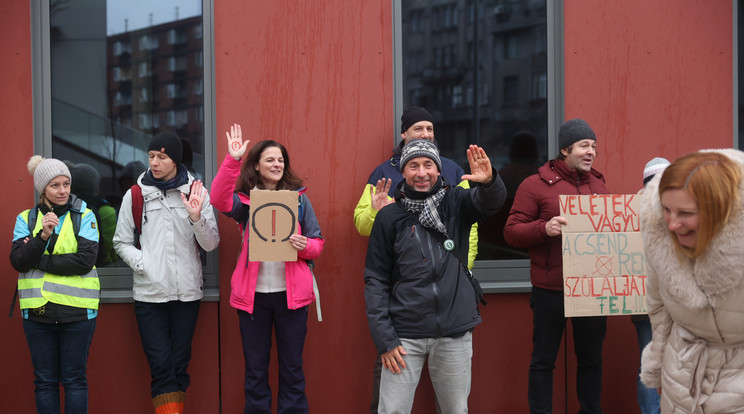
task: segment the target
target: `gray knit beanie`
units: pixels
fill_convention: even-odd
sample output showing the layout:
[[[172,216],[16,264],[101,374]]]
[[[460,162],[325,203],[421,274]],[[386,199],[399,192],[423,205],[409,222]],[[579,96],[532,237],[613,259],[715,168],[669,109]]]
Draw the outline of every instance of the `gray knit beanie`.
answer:
[[[442,170],[442,165],[438,150],[436,146],[433,142],[426,139],[414,139],[410,141],[403,147],[400,160],[400,167],[402,172],[407,162],[414,158],[421,157],[427,157],[433,160],[437,166],[440,173]]]
[[[574,143],[582,140],[589,139],[596,141],[596,136],[594,132],[587,122],[582,119],[572,119],[563,123],[560,127],[558,137],[559,149],[566,148]]]
[[[95,168],[88,164],[82,163],[76,164],[66,161],[65,164],[67,165],[74,180],[71,186],[71,190],[76,196],[89,195],[98,195],[100,190],[100,175]]]
[[[38,155],[32,156],[27,164],[28,171],[33,176],[35,189],[39,194],[43,194],[46,187],[50,181],[59,176],[64,176],[71,180],[71,175],[69,169],[62,161],[52,158],[44,158]]]

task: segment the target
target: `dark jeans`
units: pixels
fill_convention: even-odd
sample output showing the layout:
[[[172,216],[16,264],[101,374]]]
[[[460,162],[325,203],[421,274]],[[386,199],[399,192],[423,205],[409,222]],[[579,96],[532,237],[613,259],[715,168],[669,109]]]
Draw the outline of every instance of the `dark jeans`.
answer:
[[[533,311],[533,350],[529,370],[528,399],[531,413],[552,413],[553,379],[553,372],[557,355],[562,339],[566,323],[564,315],[564,297],[562,292],[533,287],[530,299],[530,305]],[[579,414],[601,414],[602,410],[600,405],[602,381],[602,349],[606,331],[606,317],[572,317],[571,321],[573,328],[574,350],[577,360],[577,377],[576,382],[577,394],[580,406]]]
[[[195,329],[200,305],[200,301],[185,302],[177,301],[172,301],[164,303],[152,303],[135,301],[135,313],[138,325],[141,342],[151,371],[151,396],[154,397],[162,394],[180,391],[185,392],[190,382],[190,377],[187,371],[191,356],[191,344]]]
[[[306,306],[296,310],[287,309],[286,292],[276,293],[255,293],[253,314],[238,310],[245,363],[245,403],[244,414],[271,413],[271,390],[269,386],[269,369],[272,329],[275,329],[279,370],[278,381],[279,388],[277,406],[279,414],[300,413],[308,413],[308,403],[305,392],[305,381],[302,356],[307,329],[308,310]]]
[[[23,327],[31,355],[35,378],[35,397],[37,413],[42,414],[60,414],[60,402],[59,383],[65,388],[65,413],[72,414],[86,414],[88,410],[88,387],[86,373],[89,350],[96,323],[96,318],[84,321],[56,324],[46,324],[24,319]]]

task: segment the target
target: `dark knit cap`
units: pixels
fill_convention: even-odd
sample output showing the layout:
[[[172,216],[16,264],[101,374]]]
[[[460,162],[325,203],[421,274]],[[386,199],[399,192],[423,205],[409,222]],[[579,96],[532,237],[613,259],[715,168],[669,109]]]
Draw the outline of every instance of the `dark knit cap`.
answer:
[[[428,121],[433,123],[433,116],[425,109],[421,107],[415,106],[410,106],[404,110],[401,119],[401,133],[405,133],[409,128],[418,122],[423,121]]]
[[[400,167],[402,172],[407,162],[414,158],[421,157],[427,157],[433,160],[437,166],[438,170],[442,172],[442,165],[438,150],[436,146],[433,142],[426,139],[414,139],[410,141],[403,147],[400,160]]]
[[[587,122],[582,119],[572,119],[563,123],[560,127],[558,137],[559,149],[566,148],[574,143],[582,140],[589,139],[596,141],[596,136],[594,132]]]
[[[177,164],[182,163],[182,145],[181,141],[175,132],[171,131],[164,131],[154,136],[148,148],[148,151],[159,151],[164,153]]]

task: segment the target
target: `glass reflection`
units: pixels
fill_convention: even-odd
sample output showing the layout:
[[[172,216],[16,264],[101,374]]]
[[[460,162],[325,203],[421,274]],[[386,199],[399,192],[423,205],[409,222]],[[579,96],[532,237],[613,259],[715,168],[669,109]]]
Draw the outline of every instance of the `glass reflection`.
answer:
[[[495,168],[514,173],[508,189],[511,197],[526,173],[547,161],[547,21],[545,0],[457,0],[446,2],[439,0],[402,0],[402,38],[403,106],[416,105],[426,107],[435,117],[436,138],[442,154],[468,168],[464,149],[468,144],[475,143],[485,148]],[[480,225],[478,260],[519,259],[526,257],[526,251],[511,248],[502,239],[504,217],[493,217]],[[510,158],[514,146],[528,145],[529,159]],[[530,144],[515,139],[519,131],[528,131]],[[504,206],[502,214],[507,215],[509,206]],[[528,163],[516,168],[515,162]]]
[[[101,1],[79,0],[50,0],[50,28],[52,113],[52,153],[55,158],[66,160],[83,173],[78,191],[85,194],[99,219],[101,234],[104,238],[104,222],[110,221],[110,211],[118,212],[121,198],[147,166],[147,147],[152,136],[163,130],[174,130],[184,141],[184,162],[199,177],[204,176],[203,29],[201,0],[113,0]],[[113,257],[99,258],[101,265],[124,265]]]

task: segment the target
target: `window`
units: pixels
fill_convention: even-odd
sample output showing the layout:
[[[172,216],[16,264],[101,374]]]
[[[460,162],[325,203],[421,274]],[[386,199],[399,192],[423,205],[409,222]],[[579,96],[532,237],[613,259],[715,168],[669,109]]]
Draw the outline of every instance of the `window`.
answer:
[[[486,149],[495,168],[501,171],[511,197],[500,213],[479,224],[479,252],[474,270],[488,292],[529,290],[529,263],[526,250],[513,248],[504,242],[502,232],[515,191],[520,182],[555,154],[555,138],[562,114],[560,83],[553,79],[559,73],[557,59],[561,57],[560,43],[561,35],[558,9],[563,3],[543,0],[493,2],[482,0],[462,0],[444,3],[440,0],[394,0],[395,77],[396,125],[404,108],[411,105],[425,106],[434,116],[436,135],[441,153],[467,169],[466,144],[475,143]],[[414,70],[419,53],[429,57],[422,71]]]
[[[152,136],[164,130],[173,130],[193,149],[191,168],[209,184],[214,173],[213,138],[204,132],[212,129],[212,91],[204,91],[204,78],[211,77],[211,55],[212,0],[166,0],[147,3],[147,7],[133,7],[130,0],[41,0],[32,2],[32,27],[34,31],[34,54],[46,63],[34,77],[34,114],[35,152],[75,163],[89,164],[100,174],[100,181],[96,203],[102,199],[118,211],[123,195],[142,170],[131,166],[148,164],[147,149]],[[130,268],[119,259],[98,266],[104,301],[130,301],[132,280]],[[218,300],[217,255],[213,252],[204,256],[205,300]],[[200,41],[189,40],[192,35]]]

